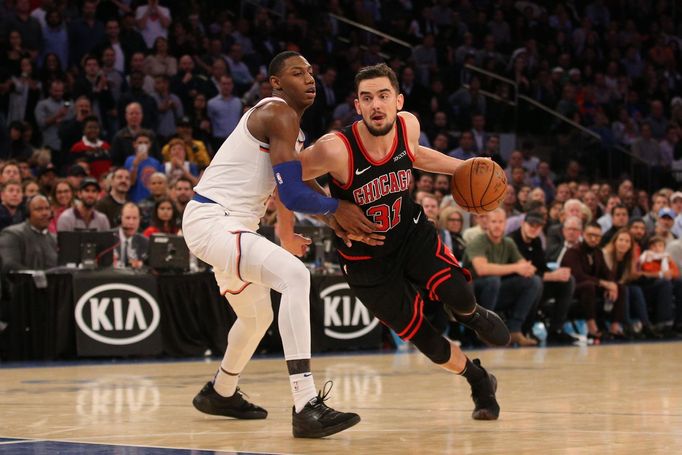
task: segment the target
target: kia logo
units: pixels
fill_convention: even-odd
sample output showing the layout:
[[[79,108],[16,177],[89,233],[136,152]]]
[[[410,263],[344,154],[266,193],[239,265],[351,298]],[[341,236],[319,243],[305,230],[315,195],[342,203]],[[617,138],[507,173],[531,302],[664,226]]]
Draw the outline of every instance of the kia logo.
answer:
[[[372,317],[367,309],[358,298],[354,298],[348,293],[337,293],[340,291],[349,289],[348,283],[339,283],[326,288],[319,294],[324,303],[324,333],[329,337],[342,340],[347,340],[361,337],[372,331],[378,325],[379,320]],[[338,331],[343,328],[348,330]]]
[[[77,324],[81,330],[91,338],[102,343],[112,345],[127,345],[136,343],[150,336],[158,327],[160,320],[160,311],[158,303],[149,293],[135,286],[118,283],[99,285],[85,293],[78,301],[75,308],[75,316]]]

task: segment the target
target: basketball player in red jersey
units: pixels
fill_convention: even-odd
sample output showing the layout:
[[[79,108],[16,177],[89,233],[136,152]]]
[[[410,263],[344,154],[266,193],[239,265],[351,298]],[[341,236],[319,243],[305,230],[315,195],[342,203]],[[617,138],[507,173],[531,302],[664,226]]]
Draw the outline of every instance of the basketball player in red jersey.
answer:
[[[403,100],[395,73],[385,63],[361,69],[355,77],[357,96],[354,106],[363,119],[339,132],[327,134],[302,153],[303,179],[309,180],[329,172],[331,177],[330,190],[332,197],[354,202],[364,210],[368,218],[381,227],[377,230],[385,237],[383,244],[374,246],[356,242],[350,246],[337,240],[339,260],[348,283],[358,297],[374,315],[406,341],[410,341],[432,361],[447,370],[464,376],[470,384],[475,408],[471,416],[478,420],[493,420],[499,417],[499,407],[495,396],[497,379],[485,370],[478,359],[470,361],[458,347],[436,331],[423,315],[424,302],[419,290],[425,289],[431,299],[442,302],[446,309],[457,321],[474,330],[481,339],[489,344],[501,346],[508,344],[510,337],[508,329],[498,316],[476,304],[468,270],[462,268],[452,253],[440,240],[435,229],[424,214],[421,207],[411,200],[409,190],[413,168],[451,175],[462,161],[418,145],[420,126],[416,116],[401,111]]]

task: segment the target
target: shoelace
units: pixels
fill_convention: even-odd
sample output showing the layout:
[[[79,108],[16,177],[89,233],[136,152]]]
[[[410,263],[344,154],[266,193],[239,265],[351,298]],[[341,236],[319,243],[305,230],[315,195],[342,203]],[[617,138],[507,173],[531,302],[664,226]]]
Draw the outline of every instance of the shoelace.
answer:
[[[333,386],[333,381],[329,380],[324,384],[322,389],[318,391],[317,400],[316,406],[322,406],[326,410],[331,409],[324,403],[327,399]]]

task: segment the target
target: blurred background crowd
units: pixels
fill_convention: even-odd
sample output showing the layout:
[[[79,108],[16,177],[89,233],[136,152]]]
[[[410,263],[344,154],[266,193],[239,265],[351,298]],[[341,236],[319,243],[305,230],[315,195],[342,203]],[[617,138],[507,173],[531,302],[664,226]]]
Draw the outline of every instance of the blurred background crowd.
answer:
[[[449,176],[415,174],[414,195],[456,256],[472,270],[479,303],[504,313],[509,324],[528,333],[516,344],[534,346],[531,327],[540,319],[548,326],[548,342],[574,343],[566,323],[578,317],[587,321],[584,331],[591,340],[674,337],[682,321],[682,192],[677,191],[682,180],[682,23],[677,2],[618,0],[536,2],[501,0],[331,0],[322,3],[303,0],[204,1],[60,0],[5,0],[0,7],[0,250],[3,272],[20,269],[48,269],[57,265],[56,231],[79,229],[117,230],[122,245],[120,261],[125,266],[143,268],[147,238],[156,233],[179,234],[182,213],[204,168],[246,110],[271,93],[266,65],[281,50],[299,50],[315,68],[318,98],[302,120],[307,143],[359,119],[354,108],[353,76],[360,67],[385,61],[398,73],[406,109],[421,118],[421,143],[457,158],[491,157],[506,170],[509,185],[501,210],[477,217],[463,211],[452,201]],[[276,217],[271,206],[262,224],[275,225]],[[300,215],[301,225],[315,222]]]

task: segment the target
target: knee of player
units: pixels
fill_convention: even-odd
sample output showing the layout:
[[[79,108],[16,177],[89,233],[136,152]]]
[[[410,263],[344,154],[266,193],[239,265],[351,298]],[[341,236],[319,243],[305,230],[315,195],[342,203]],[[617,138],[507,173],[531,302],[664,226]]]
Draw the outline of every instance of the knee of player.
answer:
[[[295,285],[296,286],[303,286],[310,287],[310,273],[303,263],[299,261],[294,262],[288,264],[282,272],[285,276],[284,277],[289,286]]]

